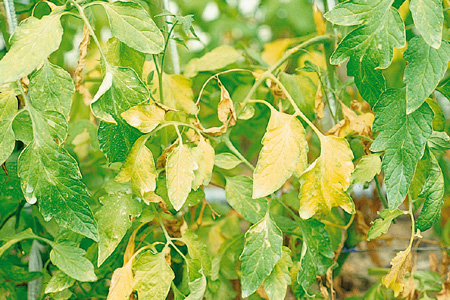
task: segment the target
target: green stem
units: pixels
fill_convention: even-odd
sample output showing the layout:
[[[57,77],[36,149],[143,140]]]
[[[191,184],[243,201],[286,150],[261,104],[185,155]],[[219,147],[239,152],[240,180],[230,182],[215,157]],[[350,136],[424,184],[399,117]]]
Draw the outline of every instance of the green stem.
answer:
[[[98,39],[95,34],[95,32],[92,27],[84,11],[83,7],[80,6],[76,1],[72,0],[69,1],[77,8],[77,9],[81,17],[89,31],[95,43],[96,44],[101,56],[105,63],[108,63],[105,55],[100,45],[100,43]]]
[[[376,174],[374,178],[375,182],[377,191],[380,199],[385,209],[389,207],[387,201],[387,200],[383,192],[382,192],[380,183],[377,177],[377,175]]]
[[[234,154],[247,166],[253,171],[255,170],[255,167],[240,153],[238,149],[236,149],[229,138],[229,136],[228,135],[225,139],[224,137],[224,141],[226,145],[229,149]]]
[[[173,242],[173,240],[168,233],[166,228],[165,227],[159,214],[156,210],[154,210],[159,222],[162,229],[167,242],[166,245],[171,245],[180,255],[186,262],[187,260],[187,259],[183,253],[178,248]]]

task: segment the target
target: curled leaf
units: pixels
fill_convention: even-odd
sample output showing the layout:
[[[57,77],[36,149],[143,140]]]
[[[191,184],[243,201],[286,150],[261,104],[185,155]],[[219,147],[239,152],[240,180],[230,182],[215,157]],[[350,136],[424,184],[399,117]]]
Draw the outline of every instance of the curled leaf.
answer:
[[[405,250],[400,252],[392,259],[391,264],[391,268],[387,275],[383,277],[382,282],[384,286],[393,290],[395,294],[395,297],[397,297],[403,289],[405,284],[405,280],[404,279],[406,274],[408,273],[411,266],[411,245]]]

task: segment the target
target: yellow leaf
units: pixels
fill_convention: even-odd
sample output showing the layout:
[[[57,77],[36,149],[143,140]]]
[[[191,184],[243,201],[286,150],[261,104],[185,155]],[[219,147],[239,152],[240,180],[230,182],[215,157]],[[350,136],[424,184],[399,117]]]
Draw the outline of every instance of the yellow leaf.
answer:
[[[283,54],[294,41],[293,39],[286,38],[284,39],[279,39],[264,45],[264,49],[262,53],[262,59],[270,65],[274,64],[281,58]]]
[[[121,182],[127,182],[131,180],[131,184],[132,188],[139,196],[143,197],[145,193],[154,191],[156,187],[156,178],[158,175],[156,170],[152,153],[145,145],[147,138],[146,136],[142,136],[136,141],[116,178],[116,181]]]
[[[411,266],[411,255],[410,251],[411,249],[411,245],[405,250],[400,252],[392,259],[391,264],[391,268],[387,275],[384,276],[382,280],[383,285],[393,290],[395,294],[396,298],[402,291],[404,287],[405,283],[404,276],[408,273]]]
[[[79,161],[83,161],[88,155],[89,153],[89,149],[91,144],[91,140],[90,135],[87,131],[86,128],[83,132],[74,137],[74,138],[71,143],[74,147],[74,152],[75,152],[77,156]]]
[[[111,279],[111,283],[108,295],[106,300],[124,300],[128,299],[131,294],[133,289],[133,285],[132,260],[129,260],[124,266],[115,270],[113,274]]]
[[[188,113],[195,113],[197,109],[195,105],[194,99],[194,95],[192,89],[192,81],[182,75],[176,74],[171,74],[171,75],[163,73],[163,100],[160,99],[158,77],[154,75],[153,84],[155,90],[153,94],[155,99],[167,106],[174,109],[181,110]]]
[[[216,48],[199,58],[195,58],[191,59],[185,67],[184,75],[190,78],[195,77],[199,72],[208,71],[212,71],[224,68],[224,67],[235,62],[242,57],[241,53],[230,46],[226,45],[223,45]]]
[[[306,219],[311,217],[317,212],[326,211],[330,211],[332,207],[339,206],[349,213],[354,213],[354,205],[350,196],[345,192],[349,187],[351,180],[351,174],[354,168],[352,160],[353,154],[346,140],[339,137],[319,135],[321,146],[321,153],[318,159],[301,175],[300,179],[301,187],[299,196],[300,200],[300,206],[299,213],[302,218]]]
[[[141,131],[143,133],[148,133],[155,129],[158,125],[164,121],[165,110],[153,103],[144,103],[133,107],[126,111],[120,115],[127,121],[127,123]]]
[[[279,112],[272,109],[267,129],[262,141],[263,146],[259,156],[257,165],[254,172],[253,195],[254,200],[268,195],[279,189],[293,173],[297,166],[302,152],[307,146],[304,129],[301,123],[295,116]]]
[[[220,89],[221,89],[221,99],[218,105],[218,117],[221,122],[230,126],[234,126],[236,123],[237,118],[233,102],[229,94],[229,93],[220,81],[218,81]]]
[[[325,33],[326,27],[326,23],[323,17],[322,13],[314,3],[313,6],[313,16],[314,22],[316,26],[316,30],[318,35],[322,35]]]
[[[177,211],[181,209],[187,197],[191,190],[192,183],[195,177],[194,174],[194,170],[198,168],[189,148],[185,144],[181,144],[169,154],[166,165],[167,187],[169,200]]]
[[[196,190],[202,185],[208,185],[211,178],[215,160],[215,153],[213,148],[210,144],[206,142],[204,138],[201,136],[197,147],[193,148],[191,151],[194,159],[198,166],[198,167],[194,172],[195,177],[192,183],[192,189]]]

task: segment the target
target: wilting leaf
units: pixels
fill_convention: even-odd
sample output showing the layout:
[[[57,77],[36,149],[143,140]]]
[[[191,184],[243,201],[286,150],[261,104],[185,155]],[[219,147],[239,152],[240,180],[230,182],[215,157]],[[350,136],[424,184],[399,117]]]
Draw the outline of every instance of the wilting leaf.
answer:
[[[159,86],[158,77],[154,77],[152,84],[155,86],[155,90],[153,92],[153,97],[159,102],[164,104],[172,109],[179,110],[183,111],[187,113],[195,113],[197,109],[194,102],[194,95],[192,89],[192,80],[181,75],[177,74],[169,74],[163,73],[163,99],[160,99]]]
[[[131,185],[134,192],[141,197],[143,197],[145,193],[155,191],[156,187],[156,179],[158,175],[155,165],[152,153],[145,144],[147,140],[148,136],[141,136],[135,143],[132,148],[119,173],[116,177],[116,181],[121,182],[126,182],[131,181]]]
[[[374,120],[374,116],[373,113],[365,113],[358,115],[341,101],[340,102],[344,119],[339,122],[332,128],[326,134],[335,135],[341,137],[345,137],[352,134],[355,134],[371,138],[372,134],[371,127]]]
[[[109,290],[107,300],[121,300],[128,299],[131,294],[133,290],[133,273],[132,268],[133,264],[133,260],[129,260],[124,266],[115,270],[112,276]]]
[[[194,170],[198,167],[192,156],[190,149],[185,144],[181,144],[168,155],[166,167],[167,179],[167,187],[169,200],[177,211],[181,209],[187,197],[191,190],[192,183],[195,177]]]
[[[391,264],[391,268],[387,275],[383,277],[382,282],[384,286],[393,290],[396,298],[403,289],[405,283],[404,276],[408,273],[411,266],[411,245],[405,250],[400,252],[392,259]]]
[[[299,161],[302,150],[307,147],[304,129],[299,120],[294,116],[282,113],[272,109],[270,120],[262,141],[263,147],[260,153],[254,174],[253,193],[253,198],[258,198],[266,196],[278,190],[293,173]]]
[[[133,281],[133,289],[137,291],[139,297],[143,299],[149,299],[162,300],[166,299],[168,293],[173,279],[175,278],[173,271],[167,263],[164,256],[164,251],[154,254],[149,251],[147,251],[139,257],[133,266],[133,271],[136,273]]]
[[[275,223],[267,212],[264,218],[257,223],[250,227],[245,236],[246,237],[246,241],[243,252],[240,257],[242,264],[242,276],[241,280],[242,284],[242,296],[247,297],[253,293],[259,288],[263,281],[272,271],[275,265],[281,257],[282,253],[282,232]]]
[[[221,92],[220,102],[218,103],[218,107],[217,109],[218,113],[218,117],[221,122],[230,126],[234,126],[235,125],[237,120],[237,116],[235,111],[233,102],[227,90],[219,80],[218,82]]]
[[[332,207],[339,206],[349,213],[354,213],[354,205],[350,196],[346,193],[351,181],[351,174],[353,170],[353,154],[349,147],[348,143],[345,139],[332,136],[326,136],[320,135],[321,149],[321,153],[318,159],[301,175],[300,179],[301,187],[299,196],[300,202],[300,216],[305,219],[309,218],[317,212],[330,211]]]
[[[58,49],[62,39],[63,31],[60,21],[61,13],[56,12],[38,19],[32,16],[24,20],[15,31],[10,40],[11,47],[0,62],[0,83],[15,81],[31,73],[45,58]]]

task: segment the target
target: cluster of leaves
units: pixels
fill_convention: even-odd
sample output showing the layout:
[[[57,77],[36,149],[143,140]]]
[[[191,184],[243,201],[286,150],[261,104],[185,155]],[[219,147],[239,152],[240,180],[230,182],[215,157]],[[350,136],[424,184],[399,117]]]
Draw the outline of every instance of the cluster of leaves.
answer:
[[[450,147],[450,139],[445,130],[445,117],[435,97],[435,90],[450,97],[449,82],[445,77],[450,59],[450,45],[443,40],[444,12],[441,1],[348,0],[323,14],[314,6],[313,17],[317,33],[311,38],[281,39],[268,44],[261,55],[246,47],[219,46],[183,65],[183,74],[172,74],[177,56],[175,41],[186,47],[186,39],[196,39],[192,15],[182,16],[165,11],[152,17],[145,3],[130,1],[69,1],[65,4],[48,2],[36,6],[40,19],[32,15],[21,22],[7,43],[8,50],[0,61],[0,163],[5,171],[0,176],[0,241],[0,299],[101,297],[109,299],[215,299],[284,299],[288,291],[298,298],[335,296],[332,283],[326,288],[319,279],[337,277],[347,256],[341,249],[354,247],[359,241],[376,239],[386,233],[394,219],[409,214],[412,226],[409,245],[392,259],[392,269],[362,297],[387,298],[379,284],[393,290],[395,298],[403,291],[410,268],[413,243],[420,234],[439,223],[448,170],[445,153]],[[355,220],[358,208],[350,194],[353,186],[375,183],[383,209],[369,230],[363,233]],[[68,23],[76,24],[83,33],[75,70],[55,64]],[[408,277],[419,282],[424,299],[432,292],[442,299],[450,293],[447,282],[435,273],[417,272]],[[93,21],[105,14],[112,37],[102,44]],[[403,82],[389,88],[389,76],[400,77],[403,70],[388,72],[393,60],[406,65]],[[339,80],[336,66],[347,61],[347,82]],[[415,26],[416,31],[406,32],[405,22]],[[226,201],[215,195],[224,189]],[[443,227],[443,236],[449,232],[450,226]],[[386,198],[380,187],[385,186]]]

